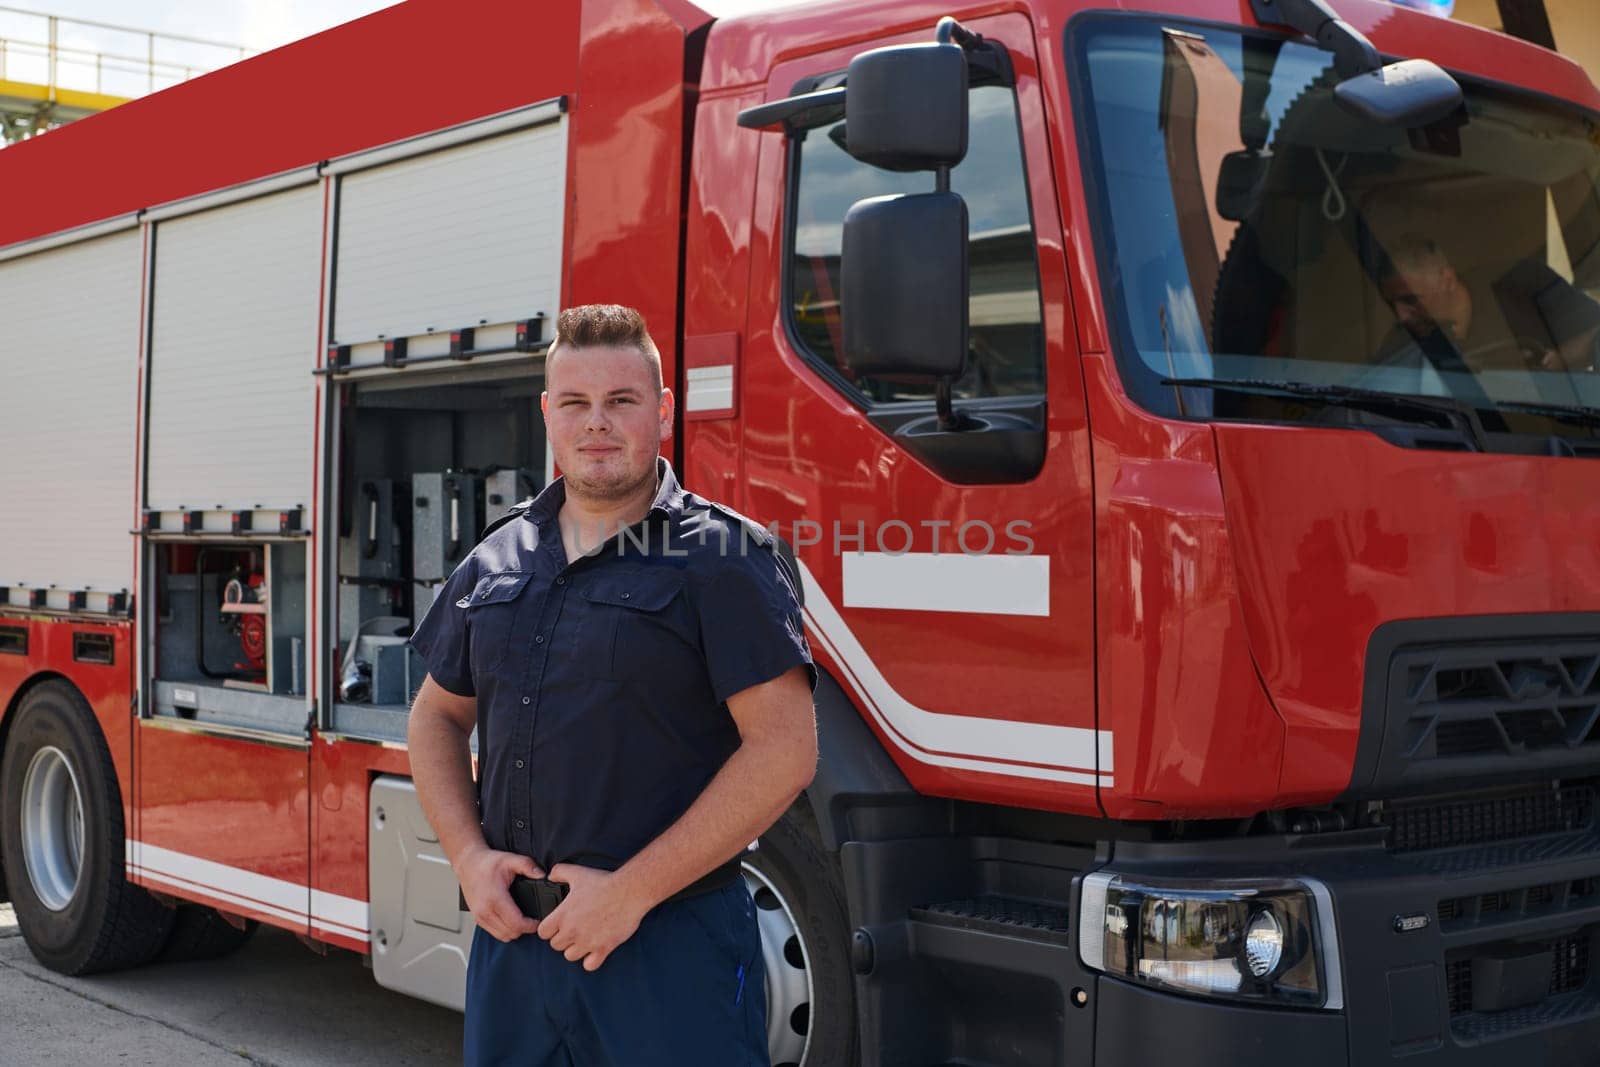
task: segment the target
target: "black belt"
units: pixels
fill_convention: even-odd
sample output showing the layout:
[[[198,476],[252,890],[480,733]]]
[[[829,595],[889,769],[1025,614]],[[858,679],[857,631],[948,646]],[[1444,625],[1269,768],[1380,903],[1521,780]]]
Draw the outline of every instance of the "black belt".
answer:
[[[547,917],[565,899],[569,888],[566,884],[543,879],[531,879],[518,875],[512,881],[508,890],[525,916],[538,920]],[[667,903],[722,889],[734,882],[741,874],[741,856],[736,856],[666,898]],[[458,890],[460,911],[469,910],[463,894]]]

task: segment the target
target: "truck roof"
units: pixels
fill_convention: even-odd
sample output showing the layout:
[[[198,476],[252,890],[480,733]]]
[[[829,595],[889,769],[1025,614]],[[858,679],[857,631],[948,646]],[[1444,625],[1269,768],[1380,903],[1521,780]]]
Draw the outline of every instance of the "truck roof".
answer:
[[[1238,0],[995,0],[986,3],[908,2],[904,0],[836,0],[797,3],[793,0],[774,0],[752,10],[747,3],[731,9],[742,12],[719,18],[701,79],[702,92],[761,82],[777,57],[795,57],[857,41],[868,42],[894,32],[925,30],[930,41],[936,21],[945,14],[968,19],[1011,11],[1023,12],[1031,19],[1041,43],[1059,38],[1070,19],[1081,13],[1111,9],[1222,24],[1239,24],[1245,6]],[[1387,0],[1329,0],[1343,19],[1368,36],[1381,51],[1394,56],[1429,58],[1451,69],[1499,82],[1512,83],[1600,110],[1600,94],[1579,63],[1535,44],[1474,25],[1403,8]]]

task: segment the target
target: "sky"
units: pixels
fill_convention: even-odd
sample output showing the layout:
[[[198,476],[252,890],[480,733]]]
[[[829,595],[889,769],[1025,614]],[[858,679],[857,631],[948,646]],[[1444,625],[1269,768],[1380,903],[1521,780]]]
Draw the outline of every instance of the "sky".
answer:
[[[7,0],[7,6],[70,18],[83,19],[142,29],[224,41],[263,50],[273,48],[390,5],[393,0]]]
[[[58,83],[66,87],[92,89],[95,72],[90,54],[145,57],[150,44],[145,36],[68,23],[68,19],[86,20],[139,30],[219,41],[259,51],[268,50],[389,6],[395,0],[5,0],[0,10],[0,39],[7,42],[4,56],[9,76],[16,80],[37,81],[39,73],[31,68],[44,62],[20,43],[48,40],[47,19],[15,13],[19,10],[60,17],[58,46],[83,49],[78,67],[62,66]],[[210,69],[238,57],[238,53],[204,46],[163,40],[157,43],[158,70],[179,81],[184,65]],[[149,86],[133,73],[134,63],[121,63],[127,70],[116,71],[117,61],[102,61],[100,90],[117,95],[136,95]]]

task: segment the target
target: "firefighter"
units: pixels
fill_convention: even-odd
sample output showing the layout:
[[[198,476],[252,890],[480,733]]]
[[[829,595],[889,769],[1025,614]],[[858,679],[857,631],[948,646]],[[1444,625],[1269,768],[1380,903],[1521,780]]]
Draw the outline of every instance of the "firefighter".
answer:
[[[547,360],[543,409],[549,445],[562,472],[518,517],[491,531],[455,571],[410,640],[430,669],[412,709],[408,740],[416,789],[477,922],[467,976],[465,1058],[469,1064],[766,1064],[764,971],[753,900],[740,874],[739,856],[797,797],[815,773],[816,739],[811,693],[817,678],[799,616],[797,581],[769,531],[681,487],[659,446],[673,426],[673,394],[662,386],[659,354],[636,310],[593,304],[562,312]],[[477,725],[481,791],[475,805],[467,741]]]

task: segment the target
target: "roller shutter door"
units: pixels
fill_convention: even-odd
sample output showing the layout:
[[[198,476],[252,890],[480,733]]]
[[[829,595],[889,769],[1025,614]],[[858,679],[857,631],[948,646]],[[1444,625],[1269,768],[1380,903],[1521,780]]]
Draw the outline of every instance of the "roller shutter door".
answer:
[[[0,585],[119,592],[132,585],[136,423],[142,246],[139,230],[129,231],[0,263],[0,378],[3,382],[0,432]]]
[[[340,179],[334,332],[337,343],[352,344],[523,320],[541,312],[553,317],[558,309],[566,167],[566,124],[565,119],[357,172]]]
[[[314,466],[314,370],[317,360],[323,201],[319,185],[308,186],[157,223],[155,231],[148,507],[155,510],[307,507],[311,504]]]

